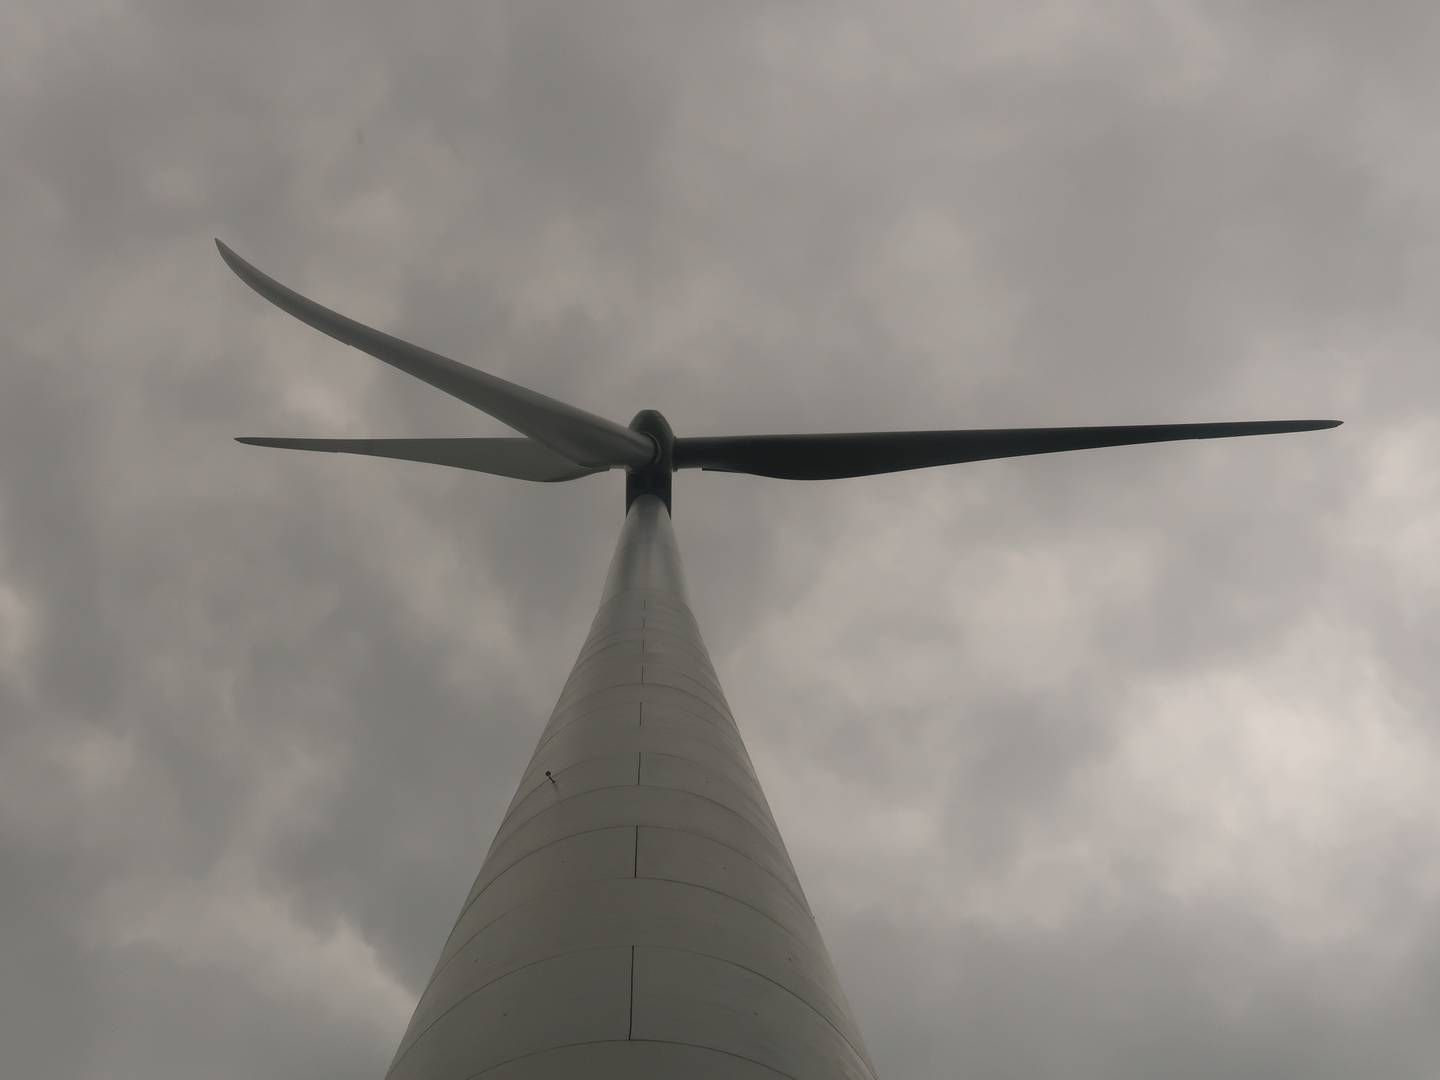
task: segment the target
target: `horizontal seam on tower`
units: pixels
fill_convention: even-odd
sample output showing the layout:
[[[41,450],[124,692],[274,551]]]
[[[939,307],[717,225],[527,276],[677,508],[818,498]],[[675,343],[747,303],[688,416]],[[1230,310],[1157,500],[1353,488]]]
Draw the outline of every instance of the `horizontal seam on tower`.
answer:
[[[735,760],[742,768],[743,773],[752,780],[758,789],[761,785],[758,776],[754,773],[753,763],[749,762],[748,754],[744,753],[743,743],[738,742],[724,746],[709,743],[702,739],[696,740],[719,753],[723,753],[727,750],[734,750],[739,752],[742,756],[735,758]],[[526,772],[522,777],[523,782],[529,774],[530,770],[534,768],[534,762],[539,758],[542,762],[541,752],[550,745],[549,741],[539,744],[532,756],[532,765],[527,768]],[[640,722],[643,724],[643,714]],[[510,811],[507,808],[507,816]],[[768,801],[766,805],[768,810]],[[504,820],[502,818],[502,827]]]
[[[719,767],[681,753],[672,753],[668,750],[652,750],[642,746],[639,751],[653,757],[671,757],[678,762],[687,762],[708,773],[719,778],[734,788],[742,789],[741,781],[754,784],[757,792],[760,787],[760,780],[742,768],[734,781],[728,774],[719,772]],[[707,748],[711,744],[703,743]]]
[[[550,719],[555,719],[589,698],[617,689],[634,686],[660,685],[686,695],[702,702],[714,709],[714,705],[698,695],[679,687],[674,687],[667,684],[645,684],[638,681],[624,681],[597,688],[576,696],[575,700],[563,709],[558,706],[551,713]],[[716,710],[734,722],[727,706]]]
[[[508,970],[466,992],[433,1018],[408,1044],[404,1044],[385,1076],[389,1077],[404,1059],[435,1025],[456,1009],[459,1005],[481,991],[528,968],[562,957],[597,951],[624,949],[624,946],[605,945],[607,946],[588,946],[567,950],[530,961]]]
[[[785,893],[800,904],[800,910],[814,923],[814,917],[803,897],[793,892],[781,877],[742,850],[731,845],[688,829],[673,826],[641,824],[635,827],[675,832],[695,837],[734,852],[761,871],[765,873],[777,882]]]
[[[542,738],[537,746],[549,741],[557,733],[578,721],[588,719],[613,710],[621,710],[641,703],[637,700],[626,700],[590,707],[585,710],[569,716],[563,723],[556,725],[555,721],[561,715],[569,713],[575,706],[569,706],[560,713],[552,713],[542,732]],[[614,688],[610,686],[587,696],[592,697]]]
[[[648,605],[649,601],[658,601],[659,608],[670,613],[682,613],[694,621],[695,617],[686,600],[667,600],[666,597],[675,597],[675,590],[667,588],[648,588],[636,587],[619,592],[601,601],[596,610],[596,615],[592,620],[597,619],[608,608],[623,600],[639,601],[647,606],[636,610],[649,610]]]
[[[666,588],[639,586],[630,586],[601,601],[597,609],[597,613],[619,600],[629,598],[634,598],[639,594],[658,594],[662,596],[673,595],[676,591],[672,588]],[[688,604],[682,602],[666,605],[673,609],[689,611]],[[638,599],[644,600],[652,598],[644,595],[639,595]]]
[[[469,909],[501,878],[508,872],[527,860],[539,854],[555,844],[577,837],[614,830],[635,828],[634,823],[620,823],[581,830],[558,837],[519,857],[504,866],[477,892],[467,900],[456,920],[457,924]]]
[[[764,813],[772,826],[778,827],[759,787],[758,778],[745,774],[753,782],[760,797],[758,801],[744,792],[742,785],[733,781],[727,776],[717,771],[713,766],[685,755],[662,751],[643,749],[642,753],[655,757],[662,757],[685,762],[696,767],[700,771],[719,780],[733,788]]]
[[[678,635],[667,635],[668,640],[656,643],[663,647],[651,649],[644,648],[654,640],[651,636],[657,628],[651,627],[647,629],[639,628],[606,636],[598,647],[589,650],[583,649],[572,666],[572,672],[592,663],[609,651],[624,646],[639,645],[641,654],[647,656],[663,655],[680,657],[713,670],[713,663],[705,653],[688,647],[675,647],[675,643],[686,639]]]
[[[660,600],[663,605],[673,610],[682,610],[689,611],[688,597],[682,597],[675,588],[651,586],[632,585],[607,596],[598,603],[597,614],[619,601],[627,599],[645,602],[649,600]]]
[[[714,667],[703,641],[695,635],[666,626],[659,626],[647,623],[643,626],[620,626],[616,628],[606,628],[603,634],[586,638],[575,658],[575,667],[593,660],[603,652],[626,645],[643,645],[648,634],[662,634],[672,642],[681,642],[688,655],[706,663],[710,667]],[[657,649],[661,652],[680,652],[682,649]]]
[[[684,650],[697,659],[701,659],[713,667],[713,661],[703,643],[694,636],[673,628],[658,626],[637,626],[631,627],[607,628],[604,633],[586,640],[577,656],[577,663],[588,658],[587,654],[597,654],[610,646],[638,641],[643,642],[650,633],[663,634],[673,642],[684,642]]]
[[[757,869],[771,877],[789,897],[797,902],[802,913],[814,923],[814,917],[803,894],[798,894],[787,885],[783,878],[742,850],[724,842],[689,829],[674,826],[634,823],[627,823],[582,830],[559,837],[507,864],[465,903],[455,921],[457,925],[472,906],[502,877],[517,866],[557,843],[577,837],[616,829],[635,828],[645,828],[678,833],[700,839],[735,853]]]
[[[759,789],[760,783],[748,758],[743,752],[743,746],[731,740],[713,741],[690,732],[681,732],[678,737],[697,744],[733,763],[740,774]],[[547,743],[536,750],[521,779],[522,784],[530,782],[532,773],[545,761],[542,749],[548,750],[551,743]],[[640,721],[636,728],[654,730],[655,724],[644,724],[642,703]],[[698,723],[706,731],[713,731],[716,726],[699,719]],[[647,753],[668,753],[664,751],[653,751],[646,749]],[[700,763],[697,758],[684,758]],[[524,789],[517,787],[517,792]],[[683,757],[686,755],[669,755]],[[668,733],[662,732],[662,737]]]
[[[873,1068],[866,1053],[862,1052],[834,1022],[807,1000],[773,979],[744,965],[712,954],[669,946],[653,946],[647,945],[642,947],[659,951],[667,951],[703,957],[750,973],[770,983],[803,1004],[812,1012],[834,1030],[846,1045],[867,1068],[873,1077]],[[847,1018],[854,1022],[847,1014]]]
[[[610,634],[634,631],[640,627],[636,625],[628,625],[649,618],[649,611],[635,610],[616,614],[602,620],[593,620],[590,628],[587,632],[584,647]],[[663,622],[655,624],[655,627],[676,635],[696,639],[703,643],[703,635],[697,623],[692,622],[687,624],[684,619],[669,617],[664,613],[656,613]]]
[[[605,658],[605,654],[613,650],[638,645],[642,646],[641,652],[643,655],[643,640],[641,641],[619,641],[608,644],[602,648],[596,650],[590,656],[577,659],[567,680],[567,686],[576,675]],[[636,658],[633,662],[638,663],[640,659]]]
[[[619,708],[644,702],[617,702],[612,706],[603,706],[590,712],[576,714],[552,730],[548,725],[536,747],[536,753],[560,733],[573,725],[609,708]],[[683,708],[672,703],[658,703],[649,703],[664,708],[672,708],[684,715],[692,717],[714,729],[727,730],[726,725],[709,719],[702,715]],[[734,735],[736,743],[743,749],[743,739],[734,723],[733,718],[729,718],[729,729]],[[672,687],[666,687],[681,693],[686,692]],[[748,750],[745,756],[748,762]]]
[[[593,788],[557,799],[554,803],[517,823],[515,827],[516,832],[554,810],[576,799],[603,791],[638,789],[675,792],[708,802],[722,809],[761,832],[766,832],[766,827],[758,824],[740,812],[714,798],[683,788],[666,787],[652,784],[630,784],[626,783]],[[774,830],[774,839],[789,861],[777,826],[772,821],[770,828]]]
[[[679,654],[682,650],[660,650],[648,651],[644,649],[645,639],[643,632],[639,639],[615,641],[593,650],[587,657],[583,649],[572,667],[571,678],[580,670],[588,666],[605,653],[614,649],[635,645],[641,645],[641,656],[658,656]],[[686,651],[684,655],[701,662],[703,657],[692,651]]]
[[[572,667],[572,672],[592,662],[606,652],[620,647],[639,644],[642,652],[652,655],[683,654],[713,670],[713,663],[702,647],[690,648],[690,636],[660,627],[648,625],[644,627],[611,631],[592,641],[587,640],[580,650]],[[686,646],[682,649],[669,648],[653,650],[645,650],[646,639],[651,632],[661,632],[674,642],[684,642]]]
[[[646,684],[638,682],[622,682],[599,688],[579,696],[564,709],[555,708],[550,717],[552,721],[588,699],[613,690],[634,686],[659,687],[685,695],[715,709],[713,703],[683,688],[665,684]],[[736,723],[727,705],[716,711],[733,725]],[[629,704],[629,702],[616,702],[617,705]]]
[[[713,680],[713,686],[705,679],[687,674],[678,666],[653,659],[662,654],[647,654],[648,658],[641,661],[647,668],[654,668],[675,678],[680,678],[696,684],[725,704],[725,709],[729,710],[728,702],[725,698],[723,691],[719,685],[718,677]],[[658,682],[652,678],[646,685],[673,685],[668,683]]]
[[[696,731],[717,732],[721,735],[721,742],[713,742],[696,734],[686,734],[686,738],[692,738],[719,751],[733,751],[738,755],[735,759],[758,786],[760,782],[738,730],[727,731],[725,727],[673,704],[659,704],[651,702],[653,707],[671,710],[696,723]],[[574,718],[541,739],[532,754],[531,763],[522,777],[522,781],[549,746],[564,733],[572,729],[574,725],[590,718],[593,713]],[[644,702],[631,702],[639,707],[642,724]],[[674,718],[661,716],[658,722],[663,723]],[[614,719],[624,720],[623,716]]]
[[[571,891],[581,885],[634,880],[656,881],[693,888],[719,895],[761,915],[805,948],[813,950],[813,946],[765,911],[736,896],[700,883],[653,875],[638,877],[638,830],[644,826],[632,826],[636,833],[635,873],[630,877],[614,875],[568,882],[525,895],[516,905],[506,909],[478,927],[448,953],[442,952],[440,960],[416,1001],[423,1000],[443,971],[479,936],[494,925],[519,909],[520,903],[535,902],[559,893]],[[467,905],[455,922],[456,928],[471,905]],[[761,870],[765,869],[742,853],[742,857]],[[584,948],[597,948],[603,946],[587,946]],[[815,921],[810,917],[811,925]]]
[[[501,1061],[489,1066],[477,1073],[470,1074],[463,1080],[479,1080],[495,1070],[535,1056],[559,1050],[575,1047],[621,1044],[629,1042],[673,1046],[683,1046],[738,1059],[753,1064],[788,1080],[800,1080],[793,1074],[779,1070],[759,1060],[719,1048],[697,1043],[652,1038],[648,1039],[620,1039],[590,1040],[557,1044]]]
[[[725,842],[695,831],[674,826],[649,824],[630,822],[584,829],[557,837],[517,858],[504,866],[466,903],[456,921],[477,902],[492,885],[517,865],[557,843],[583,835],[630,827],[659,829],[694,836],[735,852],[774,878],[790,896],[798,901],[805,912],[813,919],[813,915],[802,893],[798,894],[787,885],[782,877],[760,863],[747,853]],[[792,875],[795,871],[790,867]]]
[[[688,675],[678,664],[667,664],[667,662],[654,660],[654,657],[660,657],[661,652],[650,652],[632,660],[620,662],[627,664],[634,664],[643,671],[648,667],[658,668],[675,678],[682,678],[695,684],[720,703],[726,713],[730,712],[730,704],[724,696],[724,690],[720,690],[720,677],[711,672],[714,677],[707,680],[696,675]],[[580,664],[570,672],[570,676],[560,690],[560,695],[550,713],[552,717],[565,710],[559,705],[572,691],[572,685],[575,681],[576,674],[586,665]],[[576,700],[579,701],[591,694],[597,694],[601,691],[609,690],[613,687],[621,687],[629,684],[622,680],[621,683],[613,683],[588,691],[584,694],[576,693]],[[684,690],[684,687],[676,687],[671,683],[647,683],[643,674],[640,681],[641,685],[662,685],[662,687],[673,687],[677,690]],[[586,678],[592,678],[595,672],[585,672]],[[576,692],[578,689],[582,684],[576,684]]]
[[[447,955],[443,953],[440,962],[422,991],[417,1002],[422,1001],[442,972],[482,933],[519,909],[518,905],[507,908],[474,930]],[[556,894],[571,891],[580,885],[637,880],[637,878],[612,875],[607,877],[585,879],[568,882],[524,895],[519,903],[523,903],[538,901]],[[585,951],[611,946],[591,945],[578,947],[556,955],[566,955],[570,952]],[[457,926],[461,920],[457,917]],[[625,947],[616,944],[616,948]]]
[[[756,905],[717,888],[691,881],[655,875],[649,875],[635,880],[652,880],[697,889],[716,894],[757,913],[774,925],[796,942],[807,949],[813,951],[814,945],[806,941],[783,923]],[[812,917],[802,911],[802,916],[810,921],[811,926],[815,925]],[[759,866],[750,859],[752,865]],[[648,826],[637,826],[641,828]]]
[[[726,725],[677,704],[649,702],[658,707],[670,709],[704,724],[711,729],[729,730],[734,736],[737,743],[743,746],[743,739],[732,719],[728,729]],[[576,714],[552,729],[548,723],[538,747],[542,746],[558,733],[573,724],[613,708],[617,709],[629,705],[646,703],[638,701],[620,702],[613,705],[601,706],[593,710]],[[550,719],[552,723],[556,717],[553,713]]]
[[[583,758],[572,762],[552,774],[557,781],[567,773],[580,766],[600,761],[626,759],[633,753],[649,753],[653,751],[621,750],[616,752]],[[524,793],[518,802],[513,802],[500,823],[500,828],[503,828],[511,813],[538,791],[542,790],[547,780],[535,780],[527,787],[517,789],[517,794]],[[533,766],[522,775],[522,783],[528,778]]]

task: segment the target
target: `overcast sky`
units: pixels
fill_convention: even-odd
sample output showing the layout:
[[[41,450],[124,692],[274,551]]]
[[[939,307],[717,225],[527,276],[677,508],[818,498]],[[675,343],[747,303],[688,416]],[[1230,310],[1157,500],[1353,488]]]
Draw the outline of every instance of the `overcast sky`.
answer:
[[[1439,20],[1429,2],[657,3],[19,2],[0,10],[0,1038],[6,1076],[63,1080],[381,1076],[589,624],[623,511],[618,474],[547,487],[421,465],[243,448],[232,435],[503,435],[500,425],[267,307],[223,267],[212,236],[324,304],[620,422],[658,406],[682,434],[1340,417],[1336,432],[1057,455],[815,485],[687,472],[676,478],[675,517],[695,611],[881,1075],[911,1078],[1424,1077],[1440,1072],[1440,368]]]

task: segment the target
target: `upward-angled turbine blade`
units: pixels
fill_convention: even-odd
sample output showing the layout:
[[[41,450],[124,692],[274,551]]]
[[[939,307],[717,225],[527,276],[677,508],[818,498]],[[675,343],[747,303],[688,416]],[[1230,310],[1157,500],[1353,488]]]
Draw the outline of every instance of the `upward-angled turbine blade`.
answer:
[[[530,481],[547,482],[568,481],[603,470],[579,465],[540,444],[526,438],[443,438],[351,439],[240,437],[236,441],[246,444],[278,448],[365,455],[437,464]]]
[[[709,437],[676,438],[674,450],[675,467],[734,472],[786,479],[815,480],[871,475],[989,459],[1114,446],[1182,440],[1219,438],[1315,430],[1339,426],[1339,420],[1278,421],[1120,426]]]
[[[303,322],[481,410],[580,465],[596,469],[650,464],[658,454],[651,439],[613,422],[486,373],[364,325],[312,301],[261,272],[217,239],[217,247],[226,264],[259,295]]]

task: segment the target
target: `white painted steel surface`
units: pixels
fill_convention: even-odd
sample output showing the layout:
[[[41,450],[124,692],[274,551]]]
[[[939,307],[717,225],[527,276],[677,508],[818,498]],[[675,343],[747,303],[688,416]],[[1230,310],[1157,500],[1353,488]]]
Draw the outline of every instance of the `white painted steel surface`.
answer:
[[[388,1076],[393,1080],[532,1080],[563,1077],[694,1077],[703,1080],[766,1080],[777,1077],[874,1079],[872,1066],[689,609],[669,515],[658,498],[646,495],[631,505],[592,629],[411,1020]]]

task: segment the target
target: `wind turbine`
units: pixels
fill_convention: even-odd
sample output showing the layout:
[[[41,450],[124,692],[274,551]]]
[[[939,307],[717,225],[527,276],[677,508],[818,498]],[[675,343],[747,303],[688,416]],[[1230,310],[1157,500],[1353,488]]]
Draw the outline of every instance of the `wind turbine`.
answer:
[[[979,460],[1131,444],[1335,428],[1336,420],[677,438],[660,412],[644,409],[625,427],[381,332],[317,304],[262,273],[217,240],[222,259],[247,285],[286,313],[503,421],[523,438],[332,439],[240,438],[242,443],[423,461],[530,481],[559,482],[619,468],[626,473],[626,516],[592,627],[392,1061],[388,1080],[532,1080],[543,1077],[684,1077],[699,1080],[773,1080],[778,1077],[874,1079],[874,1070],[689,608],[670,516],[673,472],[687,467],[807,481],[867,475]]]

